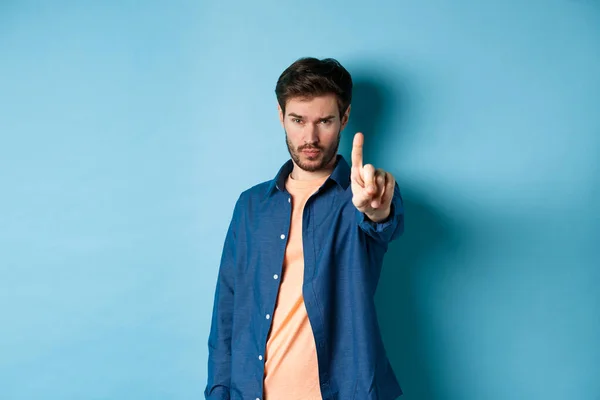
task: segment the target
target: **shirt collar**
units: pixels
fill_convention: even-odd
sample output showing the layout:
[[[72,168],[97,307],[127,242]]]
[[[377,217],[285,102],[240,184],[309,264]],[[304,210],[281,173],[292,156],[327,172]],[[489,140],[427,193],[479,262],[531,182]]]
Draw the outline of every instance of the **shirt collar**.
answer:
[[[343,190],[347,189],[350,183],[350,166],[342,155],[338,154],[336,156],[336,161],[334,169],[328,179],[330,179],[337,183]],[[290,158],[280,169],[275,178],[271,180],[267,189],[265,196],[266,199],[271,196],[275,190],[283,191],[285,188],[285,183],[294,166],[293,162]]]

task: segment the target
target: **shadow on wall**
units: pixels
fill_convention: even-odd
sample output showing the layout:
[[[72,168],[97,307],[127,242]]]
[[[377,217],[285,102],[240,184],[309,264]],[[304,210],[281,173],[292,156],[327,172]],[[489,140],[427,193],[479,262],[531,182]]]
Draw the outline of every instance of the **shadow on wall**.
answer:
[[[441,358],[436,353],[436,338],[441,335],[433,330],[430,318],[424,311],[422,295],[418,292],[417,285],[425,270],[435,269],[433,255],[438,256],[455,248],[458,238],[452,222],[432,207],[414,184],[402,184],[394,165],[381,165],[379,154],[386,153],[386,160],[400,160],[403,153],[411,150],[403,145],[409,142],[404,135],[412,133],[406,127],[410,117],[406,103],[410,101],[408,94],[394,87],[389,80],[375,74],[360,74],[353,76],[354,84],[352,110],[349,124],[344,133],[339,152],[350,155],[352,139],[355,132],[363,132],[365,136],[364,162],[386,169],[396,177],[402,193],[406,212],[406,224],[404,236],[391,243],[386,255],[376,298],[379,321],[388,355],[404,392],[403,400],[439,400],[449,398],[443,393],[441,380],[436,378],[436,359]]]

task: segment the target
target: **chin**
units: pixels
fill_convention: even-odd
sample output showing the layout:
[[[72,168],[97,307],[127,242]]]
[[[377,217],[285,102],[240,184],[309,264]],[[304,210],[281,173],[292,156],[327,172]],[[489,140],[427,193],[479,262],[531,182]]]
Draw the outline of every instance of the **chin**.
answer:
[[[311,163],[320,162],[322,160],[322,156],[320,155],[316,156],[318,157],[311,158],[307,156],[304,157],[304,160],[308,162],[313,162]]]

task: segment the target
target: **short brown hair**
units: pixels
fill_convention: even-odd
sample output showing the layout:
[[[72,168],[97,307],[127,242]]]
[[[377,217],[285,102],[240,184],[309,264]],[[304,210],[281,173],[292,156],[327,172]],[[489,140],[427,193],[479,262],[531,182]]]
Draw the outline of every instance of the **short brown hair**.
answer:
[[[352,93],[352,81],[351,76],[347,70],[336,60],[332,58],[328,58],[320,60],[312,57],[305,57],[299,59],[292,64],[282,73],[277,82],[275,90],[278,102],[284,114],[286,102],[290,99],[296,97],[303,97],[310,98],[327,94],[335,94],[337,98],[338,106],[341,118],[351,103]]]

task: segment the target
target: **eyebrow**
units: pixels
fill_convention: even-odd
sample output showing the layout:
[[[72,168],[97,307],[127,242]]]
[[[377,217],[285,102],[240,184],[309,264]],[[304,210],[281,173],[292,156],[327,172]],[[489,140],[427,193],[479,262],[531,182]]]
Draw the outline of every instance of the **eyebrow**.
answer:
[[[335,115],[331,115],[317,119],[320,121],[334,119],[335,117]],[[304,119],[304,117],[300,115],[293,113],[289,113],[288,116],[301,119]]]

